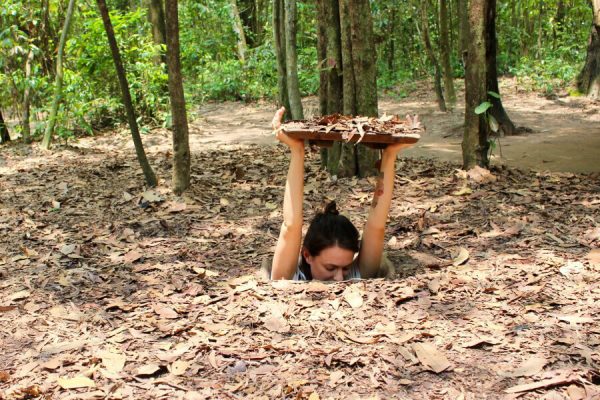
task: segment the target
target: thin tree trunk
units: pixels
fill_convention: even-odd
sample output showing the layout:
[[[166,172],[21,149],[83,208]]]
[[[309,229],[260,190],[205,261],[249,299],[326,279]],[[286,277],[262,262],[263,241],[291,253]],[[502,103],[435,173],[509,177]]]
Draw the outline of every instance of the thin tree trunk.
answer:
[[[587,50],[586,62],[577,79],[578,90],[591,98],[600,99],[600,0],[592,0],[593,20],[591,32]]]
[[[232,21],[232,26],[234,31],[236,35],[238,57],[241,62],[245,62],[246,60],[247,44],[243,26],[240,16],[237,4],[237,0],[229,0],[230,6],[230,14]]]
[[[486,80],[487,90],[494,92],[500,95],[497,73],[497,48],[496,25],[496,0],[487,0],[485,27],[486,59]],[[489,101],[493,104],[489,112],[497,121],[500,129],[504,135],[514,135],[517,129],[505,110],[501,99],[493,96],[489,96]]]
[[[453,74],[451,64],[451,53],[449,29],[448,7],[447,0],[440,0],[440,49],[441,63],[444,81],[444,89],[445,99],[450,109],[452,109],[456,102],[456,97],[453,79]]]
[[[328,86],[327,55],[327,23],[325,18],[317,18],[317,54],[319,73],[319,109],[320,115],[324,115],[328,114],[327,100]],[[326,12],[326,8],[325,1],[317,1],[317,11],[319,15],[324,16]],[[326,148],[324,153],[326,154]]]
[[[23,99],[23,106],[22,129],[22,138],[25,143],[30,143],[31,139],[30,124],[30,98],[31,88],[29,84],[29,79],[31,75],[31,64],[33,60],[34,55],[32,50],[30,49],[28,53],[27,58],[25,64],[25,77],[26,85],[24,90]]]
[[[376,57],[373,28],[372,14],[369,0],[350,0],[349,12],[351,24],[352,54],[352,61],[354,65],[356,92],[356,110],[359,115],[378,117],[377,82]],[[361,177],[378,175],[379,171],[376,164],[379,159],[379,152],[365,146],[356,146],[355,158],[356,174]]]
[[[284,120],[288,120],[291,119],[291,113],[288,93],[287,80],[285,38],[285,17],[283,0],[273,0],[273,29],[275,53],[277,61],[278,75],[278,107],[285,106],[286,111],[284,115]]]
[[[173,171],[172,176],[174,192],[179,195],[189,187],[190,183],[190,158],[189,135],[184,94],[182,81],[180,57],[179,31],[178,14],[178,0],[166,0],[166,8],[167,56],[169,91],[171,104],[173,127]]]
[[[544,12],[543,1],[540,1],[539,4],[538,26],[537,44],[536,55],[536,59],[540,59],[542,55],[542,49],[543,27],[543,14]]]
[[[56,74],[54,95],[54,99],[50,113],[41,147],[47,150],[50,148],[52,137],[54,131],[57,114],[62,95],[63,75],[63,61],[64,49],[73,14],[75,0],[69,0],[67,11],[64,24],[59,43],[56,67]]]
[[[166,34],[164,10],[162,0],[150,0],[148,11],[148,17],[151,24],[153,40],[154,44],[162,46],[166,46]],[[161,50],[160,55],[156,60],[156,63],[162,63],[166,65],[166,56],[165,52]]]
[[[122,94],[122,98],[131,132],[136,152],[137,158],[144,174],[147,185],[153,188],[157,183],[157,179],[149,163],[144,150],[135,115],[125,71],[120,55],[113,28],[105,0],[97,0],[97,3],[107,36],[112,56],[119,82]]]
[[[327,4],[323,18],[326,22],[326,42],[327,62],[326,66],[328,83],[327,88],[327,114],[339,113],[343,113],[343,79],[341,37],[339,5],[338,0],[324,0]]]
[[[457,4],[458,22],[459,26],[458,30],[459,34],[459,53],[464,66],[464,59],[466,51],[467,51],[468,43],[469,28],[468,21],[468,10],[467,6],[468,0],[458,0]]]
[[[488,156],[488,148],[489,126],[484,114],[477,115],[474,110],[488,98],[486,83],[486,45],[485,24],[489,0],[471,0],[469,10],[469,44],[466,56],[465,92],[465,126],[462,144],[463,160],[463,169],[467,170],[477,165],[487,167],[489,163]]]
[[[427,55],[434,69],[434,86],[439,109],[444,112],[447,110],[442,89],[440,67],[432,47],[429,32],[429,26],[427,8],[427,1],[423,1],[421,5],[422,36]]]
[[[296,36],[297,30],[296,26],[297,18],[297,7],[296,0],[284,0],[285,8],[285,36],[286,60],[287,86],[292,118],[298,120],[304,118],[299,85],[297,65],[297,53]]]
[[[11,140],[10,135],[2,114],[1,110],[0,109],[0,143],[4,143],[7,142]]]
[[[352,56],[351,23],[349,15],[349,0],[339,0],[341,48],[342,52],[342,58],[343,86],[342,90],[343,94],[343,113],[347,115],[357,115],[356,103],[356,87],[354,66]]]

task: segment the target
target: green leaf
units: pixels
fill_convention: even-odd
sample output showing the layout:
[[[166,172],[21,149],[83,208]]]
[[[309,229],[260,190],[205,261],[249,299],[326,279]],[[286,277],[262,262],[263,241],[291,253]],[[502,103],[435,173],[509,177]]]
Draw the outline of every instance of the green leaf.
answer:
[[[499,99],[501,98],[499,94],[497,92],[491,91],[486,92],[491,96],[495,98]]]
[[[498,122],[492,114],[488,115],[488,120],[490,128],[494,133],[497,133],[499,129],[499,124]]]
[[[488,109],[492,107],[492,103],[486,101],[482,103],[475,109],[475,113],[479,115],[480,114],[485,113]]]

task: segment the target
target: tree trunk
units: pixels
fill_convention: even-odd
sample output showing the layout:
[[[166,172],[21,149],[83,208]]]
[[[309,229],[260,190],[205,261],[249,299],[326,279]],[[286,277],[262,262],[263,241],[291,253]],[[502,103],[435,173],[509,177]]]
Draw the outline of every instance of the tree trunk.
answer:
[[[536,57],[539,61],[542,55],[542,49],[543,27],[543,14],[544,12],[543,1],[540,1],[539,4],[538,26],[537,44],[536,53]]]
[[[73,14],[75,0],[69,0],[68,7],[63,29],[60,38],[57,57],[54,99],[47,124],[44,136],[41,145],[42,148],[48,150],[50,146],[55,125],[58,110],[62,95],[63,73],[63,61],[64,49]]]
[[[327,54],[327,24],[325,18],[317,18],[317,63],[319,70],[319,111],[320,115],[324,115],[328,114],[327,98],[328,88]],[[325,14],[325,1],[317,1],[317,11],[319,15],[324,16]],[[326,154],[326,150],[320,154]]]
[[[459,36],[459,53],[464,66],[464,60],[468,45],[469,26],[468,23],[468,7],[467,9],[468,0],[458,0],[457,5],[458,22],[459,26],[458,28]]]
[[[169,94],[170,96],[172,115],[173,129],[173,171],[172,176],[174,193],[179,195],[189,187],[190,183],[190,158],[189,135],[184,94],[182,81],[180,57],[179,31],[178,14],[178,0],[166,0],[166,9],[167,55]]]
[[[238,56],[238,58],[243,64],[246,60],[247,44],[243,26],[240,16],[237,4],[237,0],[229,0],[230,6],[230,14],[232,21],[232,26],[234,31],[236,35]]]
[[[321,15],[326,22],[326,50],[327,85],[327,114],[339,113],[343,113],[343,85],[342,52],[339,4],[338,0],[325,0],[326,6],[325,13]]]
[[[285,36],[286,58],[286,70],[288,94],[292,117],[296,120],[304,119],[299,85],[297,65],[297,51],[296,38],[297,30],[296,26],[297,20],[297,5],[296,0],[284,0],[285,8]]]
[[[429,32],[429,26],[427,8],[427,1],[422,1],[421,6],[422,36],[427,55],[431,64],[434,68],[434,86],[439,109],[444,112],[447,110],[442,89],[440,67],[432,47]]]
[[[357,110],[355,74],[352,56],[351,23],[349,15],[349,0],[339,0],[340,24],[340,39],[342,55],[342,68],[343,76],[342,83],[343,113],[347,115],[357,115]]]
[[[24,90],[23,99],[23,106],[22,129],[22,138],[25,143],[31,143],[30,120],[30,98],[31,88],[29,84],[29,80],[31,75],[31,64],[33,60],[34,56],[33,51],[30,49],[27,56],[25,64],[25,79],[26,85]]]
[[[600,0],[592,0],[593,18],[592,28],[588,45],[586,60],[584,66],[577,79],[577,83],[579,91],[594,99],[600,99]]]
[[[4,143],[7,142],[11,140],[10,135],[2,114],[1,110],[0,109],[0,143]]]
[[[143,146],[138,127],[132,102],[127,79],[120,55],[113,28],[109,15],[105,0],[97,0],[97,3],[107,36],[112,56],[119,82],[122,94],[122,98],[131,132],[136,152],[137,158],[144,174],[147,185],[151,187],[156,186],[157,180],[155,175],[147,159]]]
[[[487,11],[485,23],[486,63],[486,78],[487,90],[494,92],[500,95],[497,74],[497,48],[496,25],[496,0],[487,0]],[[505,110],[501,99],[490,95],[488,99],[493,105],[489,112],[497,121],[500,129],[504,135],[514,135],[516,132],[516,128]]]
[[[152,32],[153,40],[154,44],[162,46],[166,46],[166,34],[164,10],[163,7],[162,0],[150,0],[148,11],[148,17],[152,27]],[[165,53],[162,49],[158,58],[157,57],[156,63],[162,63],[166,65],[166,57]]]
[[[285,106],[284,120],[290,120],[291,116],[290,105],[288,93],[287,82],[286,57],[285,34],[285,16],[283,0],[273,0],[273,29],[275,53],[277,61],[278,75],[278,107]]]
[[[466,56],[465,93],[466,102],[465,107],[465,126],[462,144],[463,160],[463,169],[467,170],[475,166],[488,167],[489,163],[488,156],[488,148],[489,126],[484,114],[477,115],[474,110],[488,98],[486,83],[486,45],[485,24],[490,0],[471,0],[469,10],[469,44]]]
[[[451,53],[449,29],[448,7],[447,0],[440,0],[440,52],[444,83],[444,89],[445,99],[450,109],[452,109],[456,102],[456,97],[453,79],[453,74],[451,64]]]

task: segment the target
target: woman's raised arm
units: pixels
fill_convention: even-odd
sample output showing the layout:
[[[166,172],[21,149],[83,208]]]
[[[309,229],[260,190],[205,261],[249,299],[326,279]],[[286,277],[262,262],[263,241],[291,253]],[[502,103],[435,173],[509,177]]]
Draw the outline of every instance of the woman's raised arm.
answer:
[[[360,272],[362,278],[372,278],[377,276],[381,263],[384,243],[385,229],[392,198],[395,174],[395,162],[398,152],[403,149],[411,146],[411,144],[394,144],[386,147],[383,153],[381,161],[380,173],[377,179],[377,183],[370,211],[365,225],[363,231],[359,260]]]
[[[283,107],[276,112],[273,121],[273,128],[277,139],[288,146],[291,152],[290,164],[288,170],[283,203],[283,220],[273,259],[271,273],[271,279],[291,279],[296,272],[302,237],[303,211],[304,161],[304,141],[291,138],[280,130],[281,119],[285,111]]]

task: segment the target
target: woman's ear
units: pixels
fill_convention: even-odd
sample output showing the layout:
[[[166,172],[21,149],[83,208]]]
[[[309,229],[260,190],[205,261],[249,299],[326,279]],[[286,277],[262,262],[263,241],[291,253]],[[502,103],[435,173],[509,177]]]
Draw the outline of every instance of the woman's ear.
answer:
[[[310,264],[312,262],[312,258],[308,250],[306,247],[302,247],[301,254],[302,252],[302,255],[306,261],[306,262]]]

